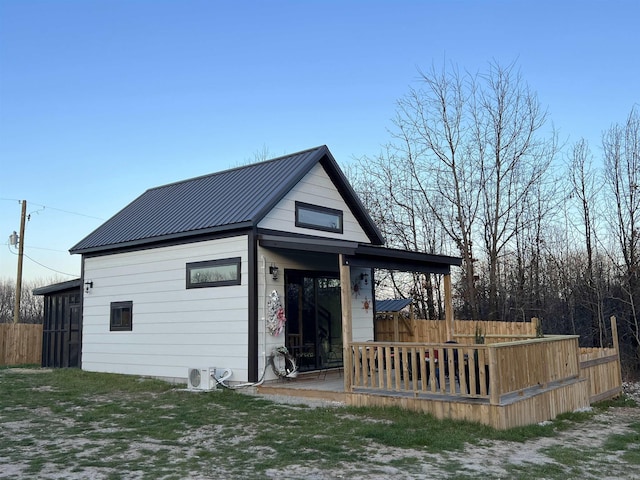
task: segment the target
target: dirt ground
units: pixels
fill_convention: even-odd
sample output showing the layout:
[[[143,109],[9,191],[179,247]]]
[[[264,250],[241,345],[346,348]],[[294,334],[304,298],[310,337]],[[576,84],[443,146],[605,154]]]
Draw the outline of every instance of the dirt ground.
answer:
[[[433,454],[420,450],[393,448],[382,449],[375,445],[363,445],[368,460],[338,465],[330,469],[321,469],[311,464],[293,464],[261,473],[260,478],[285,479],[383,479],[394,478],[405,479],[460,478],[507,479],[561,478],[566,479],[640,479],[640,462],[624,460],[624,451],[617,452],[601,446],[613,435],[632,432],[631,426],[640,424],[640,408],[612,407],[587,422],[580,423],[552,438],[539,438],[522,443],[502,441],[486,441],[479,445],[468,445],[463,452]],[[61,467],[59,463],[50,469],[46,467],[35,477],[29,475],[28,463],[8,462],[7,452],[0,452],[0,479],[44,478],[71,479],[143,478],[135,475],[129,476],[103,469],[83,466],[80,470],[70,465]],[[209,445],[213,438],[210,425],[189,431],[177,444],[171,447],[171,454],[177,458],[191,455],[195,445]],[[24,422],[3,423],[2,435],[13,435],[15,441],[23,445],[22,452],[27,457],[42,455],[38,442],[29,442],[30,425]],[[129,445],[128,455],[132,457],[143,456],[159,447],[151,442]],[[225,471],[224,467],[216,476],[207,476],[197,472],[187,477],[196,479],[217,478],[244,478]],[[640,403],[640,383],[624,383],[625,393]],[[267,396],[268,399],[284,403],[300,403],[301,399]],[[57,438],[55,442],[70,450],[77,446],[70,443],[71,439]],[[548,453],[564,449],[568,458],[557,459]],[[340,404],[309,401],[310,406],[331,406],[339,408]],[[157,478],[179,478],[165,470]],[[238,433],[245,439],[251,432]]]
[[[386,472],[371,475],[363,471],[363,466],[354,464],[352,468],[342,468],[328,472],[315,471],[312,467],[292,466],[284,471],[270,472],[269,478],[289,478],[322,479],[344,478],[355,479],[385,479],[391,476],[397,478],[450,478],[454,477],[494,479],[525,478],[532,466],[552,467],[560,464],[544,452],[555,447],[565,447],[597,451],[610,435],[630,433],[629,425],[640,423],[640,408],[615,407],[595,416],[591,421],[577,426],[551,438],[545,437],[525,442],[487,441],[480,445],[468,445],[461,454],[432,454],[406,449],[385,449],[384,453],[372,450],[371,455],[377,461],[391,465],[400,460],[412,458],[421,466],[422,473],[411,474],[390,466]],[[610,480],[619,479],[640,479],[640,466],[620,461],[621,452],[596,455],[580,460],[579,464],[571,468],[572,473],[562,478]],[[640,383],[624,383],[624,391],[640,405]],[[451,461],[459,463],[458,473],[451,473]],[[273,401],[290,402],[291,399],[271,397]],[[514,468],[523,471],[522,476],[513,473]],[[548,478],[533,474],[527,478]],[[310,405],[321,405],[312,401]]]

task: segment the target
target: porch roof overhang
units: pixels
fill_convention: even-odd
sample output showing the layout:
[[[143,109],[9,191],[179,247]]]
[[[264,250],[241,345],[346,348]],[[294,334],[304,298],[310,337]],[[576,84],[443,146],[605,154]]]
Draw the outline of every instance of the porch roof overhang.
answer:
[[[306,237],[259,234],[258,239],[260,246],[270,248],[278,248],[294,250],[312,251],[315,252],[353,255],[357,249],[359,244],[355,242],[340,240],[312,238]]]
[[[278,248],[328,253],[343,254],[344,264],[351,266],[415,272],[449,274],[451,265],[458,266],[462,264],[461,258],[442,255],[437,255],[383,247],[341,240],[310,238],[306,237],[271,235],[263,234],[258,236],[259,244],[264,247],[271,248]]]

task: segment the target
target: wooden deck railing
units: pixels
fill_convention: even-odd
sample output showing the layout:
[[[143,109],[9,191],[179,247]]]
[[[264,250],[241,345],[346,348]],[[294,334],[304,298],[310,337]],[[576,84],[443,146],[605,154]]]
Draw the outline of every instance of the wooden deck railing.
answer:
[[[488,346],[480,345],[469,346],[465,345],[379,342],[353,342],[352,347],[353,359],[352,388],[371,391],[401,392],[414,394],[453,395],[488,398],[487,368],[488,364]]]
[[[450,396],[488,399],[490,404],[499,404],[506,395],[523,393],[528,389],[545,388],[551,384],[579,378],[578,336],[553,336],[520,341],[482,345],[475,345],[443,343],[352,342],[352,369],[350,373],[351,391],[373,392],[419,396]]]

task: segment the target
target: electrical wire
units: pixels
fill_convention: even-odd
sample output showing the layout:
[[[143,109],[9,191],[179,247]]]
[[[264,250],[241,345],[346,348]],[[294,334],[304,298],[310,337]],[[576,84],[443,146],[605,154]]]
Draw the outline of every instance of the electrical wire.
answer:
[[[23,256],[27,258],[38,265],[44,268],[60,274],[72,277],[79,277],[79,275],[77,274],[72,274],[60,271],[53,268],[47,266],[30,257],[30,256],[23,252]],[[10,246],[8,242],[6,244],[8,248],[9,251],[14,255],[18,256],[19,254],[13,251]]]
[[[30,260],[35,263],[41,266],[42,267],[57,273],[68,276],[73,277],[80,277],[80,275],[78,274],[72,274],[60,271],[47,266],[33,259],[23,252],[23,255]]]
[[[65,213],[79,216],[99,220],[103,221],[106,219],[99,217],[85,214],[58,208],[45,205],[29,201],[28,200],[28,204],[40,207],[43,207],[40,209],[29,213],[30,216],[33,212],[37,214],[45,209],[53,210]],[[20,203],[23,200],[16,199],[4,198],[0,198],[0,200],[16,202]]]

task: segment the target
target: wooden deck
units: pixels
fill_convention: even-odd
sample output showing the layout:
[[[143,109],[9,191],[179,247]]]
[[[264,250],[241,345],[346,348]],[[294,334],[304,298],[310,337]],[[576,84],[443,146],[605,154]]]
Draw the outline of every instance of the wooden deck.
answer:
[[[269,395],[284,395],[292,397],[315,399],[345,403],[347,398],[344,389],[344,379],[342,375],[342,371],[336,370],[300,374],[296,379],[284,379],[268,382],[258,387],[258,393]]]
[[[579,349],[577,335],[558,335],[523,339],[520,333],[494,334],[505,339],[511,335],[518,340],[481,344],[464,343],[465,336],[459,336],[460,343],[394,342],[351,342],[345,353],[345,369],[304,374],[295,379],[270,382],[258,388],[259,393],[334,401],[356,406],[393,406],[431,414],[438,418],[448,418],[478,422],[500,430],[537,423],[555,418],[559,414],[589,407],[590,403],[619,395],[622,384],[615,319],[611,319],[615,347],[608,349]]]

